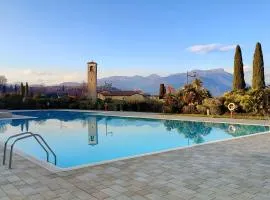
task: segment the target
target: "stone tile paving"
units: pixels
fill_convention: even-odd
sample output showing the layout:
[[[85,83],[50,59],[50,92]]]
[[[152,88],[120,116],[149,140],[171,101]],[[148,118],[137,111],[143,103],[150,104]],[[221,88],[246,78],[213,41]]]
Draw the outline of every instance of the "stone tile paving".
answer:
[[[218,143],[205,145],[154,155],[115,162],[107,164],[64,172],[53,173],[17,155],[14,158],[13,169],[9,170],[4,166],[0,166],[0,200],[14,200],[29,199],[38,200],[43,199],[66,200],[95,200],[100,199],[133,200],[158,199],[167,200],[216,200],[241,199],[246,200],[250,199],[257,200],[270,199],[270,134],[265,134]],[[2,157],[3,146],[0,147]]]

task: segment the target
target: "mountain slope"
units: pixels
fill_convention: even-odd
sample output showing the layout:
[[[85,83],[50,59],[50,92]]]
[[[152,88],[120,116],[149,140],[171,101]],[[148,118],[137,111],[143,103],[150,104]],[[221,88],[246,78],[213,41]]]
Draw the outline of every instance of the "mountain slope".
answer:
[[[124,90],[135,90],[140,89],[147,93],[154,94],[158,94],[159,90],[159,83],[163,83],[166,85],[170,85],[177,89],[183,86],[186,82],[186,73],[178,73],[163,77],[153,74],[145,77],[141,76],[115,76],[103,78],[98,80],[98,85],[102,85],[106,82],[112,83],[114,87]],[[203,82],[205,88],[209,89],[214,96],[218,96],[222,94],[227,91],[231,90],[232,80],[233,79],[232,74],[226,72],[222,69],[215,69],[211,70],[194,70],[191,72],[196,72],[198,76]],[[193,79],[189,77],[189,83]]]

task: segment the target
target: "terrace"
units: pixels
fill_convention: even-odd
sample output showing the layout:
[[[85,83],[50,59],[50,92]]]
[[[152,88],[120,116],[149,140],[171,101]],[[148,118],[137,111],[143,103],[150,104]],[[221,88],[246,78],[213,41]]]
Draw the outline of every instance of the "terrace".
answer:
[[[251,136],[234,139],[221,142],[206,144],[163,153],[130,159],[112,162],[110,163],[63,172],[52,172],[18,155],[14,156],[14,169],[8,170],[6,166],[0,166],[0,200],[17,199],[131,199],[232,199],[269,199],[270,191],[270,138],[269,134],[259,134]],[[237,120],[225,119],[227,120],[236,123],[266,124],[266,121],[246,120]],[[3,146],[0,146],[1,151],[0,156],[3,156]],[[178,118],[186,121],[188,117],[178,117]],[[122,113],[125,115],[136,115],[132,113]],[[224,119],[215,119],[218,122],[224,121]],[[207,118],[201,119],[209,121],[214,120]],[[154,117],[167,117],[162,115],[158,115]],[[153,118],[153,113],[148,115]]]

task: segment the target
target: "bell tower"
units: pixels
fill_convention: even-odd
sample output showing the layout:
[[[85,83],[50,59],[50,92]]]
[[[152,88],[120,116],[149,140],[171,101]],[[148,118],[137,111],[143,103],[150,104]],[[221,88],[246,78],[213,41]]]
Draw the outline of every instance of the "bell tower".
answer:
[[[97,96],[97,63],[92,61],[87,63],[88,84],[88,96],[87,94],[88,99],[90,99],[94,102],[96,102]]]

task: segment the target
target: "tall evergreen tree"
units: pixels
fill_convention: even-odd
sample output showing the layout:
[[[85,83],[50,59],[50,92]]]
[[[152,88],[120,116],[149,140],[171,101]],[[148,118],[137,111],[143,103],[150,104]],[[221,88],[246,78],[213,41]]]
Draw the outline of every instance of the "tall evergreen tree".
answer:
[[[25,91],[25,96],[27,97],[29,94],[29,89],[28,82],[26,82]]]
[[[234,68],[233,85],[233,90],[238,90],[245,89],[246,85],[244,78],[244,72],[243,67],[242,54],[241,49],[239,45],[237,45],[236,48],[234,59]]]
[[[15,83],[14,90],[15,94],[17,94],[18,90],[17,85]]]
[[[2,88],[2,92],[4,95],[7,91],[6,85],[3,85]]]
[[[25,95],[25,89],[23,83],[21,83],[20,90],[21,96],[24,97]]]
[[[166,93],[166,89],[164,84],[160,84],[159,98],[159,99],[163,99]]]
[[[260,43],[258,43],[257,42],[256,47],[253,60],[253,70],[252,87],[254,89],[263,89],[265,86],[264,67],[264,63],[263,58],[262,48]]]

